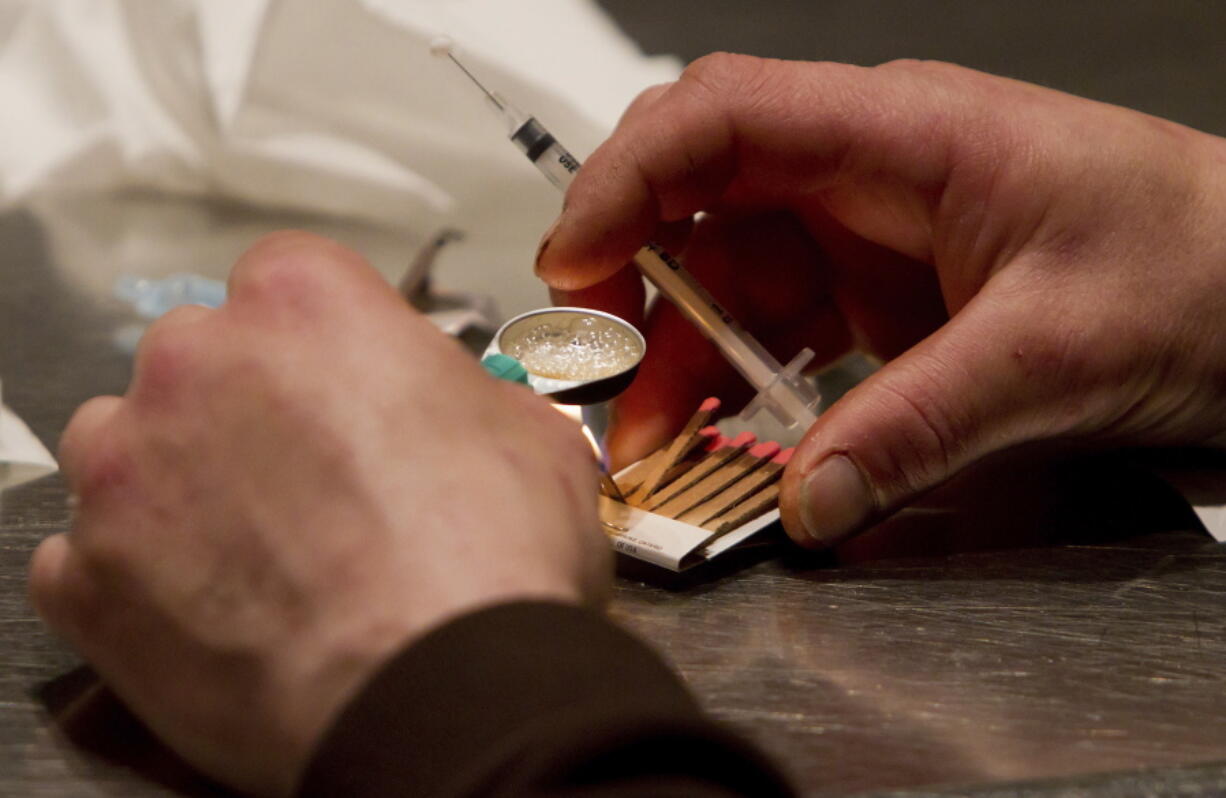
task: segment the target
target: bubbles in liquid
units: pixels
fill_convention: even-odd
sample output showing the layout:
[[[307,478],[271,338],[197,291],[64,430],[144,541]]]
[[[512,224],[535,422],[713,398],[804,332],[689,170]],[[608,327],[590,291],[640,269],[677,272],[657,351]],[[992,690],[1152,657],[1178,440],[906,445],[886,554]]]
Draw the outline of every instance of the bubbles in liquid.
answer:
[[[527,370],[542,377],[569,380],[590,380],[616,375],[634,366],[642,356],[641,344],[631,332],[597,317],[580,316],[570,321],[561,323],[544,321],[530,329],[510,345],[505,351],[520,361]]]

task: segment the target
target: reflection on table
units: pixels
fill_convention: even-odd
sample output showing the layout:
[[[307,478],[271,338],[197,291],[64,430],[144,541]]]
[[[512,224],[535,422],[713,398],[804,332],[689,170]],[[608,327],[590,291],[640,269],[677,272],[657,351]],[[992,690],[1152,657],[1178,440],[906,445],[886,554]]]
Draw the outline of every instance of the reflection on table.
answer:
[[[1226,555],[1199,528],[1182,500],[1133,456],[1089,457],[1068,452],[1022,451],[988,464],[836,554],[806,555],[777,540],[678,578],[625,562],[611,611],[617,619],[654,643],[672,660],[710,711],[760,741],[811,795],[914,790],[932,794],[1119,795],[1226,789],[1226,740],[1226,641],[1221,600],[1226,593]],[[7,401],[50,446],[77,404],[90,395],[123,391],[130,361],[112,338],[132,318],[108,291],[117,269],[190,271],[217,276],[258,231],[302,222],[186,203],[169,212],[118,204],[81,215],[79,204],[0,216],[4,290],[0,292],[0,364]],[[52,477],[3,494],[0,524],[0,794],[145,795],[215,793],[158,746],[35,619],[24,598],[24,565],[37,540],[69,524],[63,483]],[[348,242],[403,264],[411,245],[387,234],[345,231]],[[998,785],[1030,781],[1026,789]]]

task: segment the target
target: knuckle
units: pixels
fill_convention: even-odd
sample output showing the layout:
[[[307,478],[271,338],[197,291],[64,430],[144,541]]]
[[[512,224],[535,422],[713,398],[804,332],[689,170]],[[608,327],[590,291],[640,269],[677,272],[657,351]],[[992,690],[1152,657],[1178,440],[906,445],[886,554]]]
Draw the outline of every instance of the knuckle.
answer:
[[[181,327],[189,327],[213,313],[212,309],[197,304],[185,304],[173,307],[157,319],[154,323],[161,328]]]
[[[278,302],[292,295],[299,295],[311,289],[313,280],[317,278],[317,269],[313,268],[313,258],[304,257],[298,252],[282,250],[256,256],[245,262],[240,273],[241,278],[240,287],[235,290],[236,298],[265,305]]]
[[[326,252],[345,249],[333,240],[304,230],[287,229],[265,234],[255,241],[240,258],[239,262],[247,266],[257,266],[264,262],[288,256],[295,257],[308,256],[321,251]]]
[[[33,551],[28,569],[27,591],[31,604],[39,615],[49,624],[58,629],[64,628],[66,611],[62,600],[65,586],[61,577],[61,572],[65,542],[62,535],[55,535],[43,540]]]
[[[903,57],[889,60],[880,64],[877,70],[884,71],[917,71],[929,63],[926,59],[911,57]]]
[[[683,72],[678,82],[680,86],[698,95],[703,102],[712,104],[717,108],[731,108],[755,104],[770,84],[769,62],[760,58],[723,52],[717,52],[702,57],[691,63]]]
[[[63,470],[74,491],[82,501],[108,486],[122,484],[130,478],[131,466],[127,459],[118,451],[111,421],[121,401],[115,397],[95,397],[82,405],[71,418],[60,440],[59,455]]]
[[[74,481],[74,486],[82,511],[102,496],[116,491],[131,483],[135,473],[134,463],[128,453],[109,436],[96,436],[87,449],[79,453],[77,459],[78,466]]]
[[[175,308],[152,323],[142,337],[141,346],[146,352],[166,348],[177,348],[192,341],[195,337],[192,325],[184,323],[188,320],[193,308],[184,306]]]
[[[99,426],[112,412],[116,397],[106,396],[98,396],[87,400],[77,409],[69,420],[61,436],[58,449],[58,457],[67,466],[74,462],[78,453],[88,446],[88,440],[96,433]]]
[[[622,114],[621,121],[625,122],[654,105],[669,89],[674,84],[670,83],[663,83],[649,87],[638,94]]]
[[[63,540],[55,536],[51,536],[40,542],[32,554],[28,570],[28,583],[31,596],[36,599],[36,605],[41,597],[50,596],[58,585],[59,566],[62,555]]]
[[[915,74],[931,74],[940,75],[952,72],[964,72],[964,69],[948,62],[938,60],[909,57],[890,60],[879,65],[877,69],[881,71],[900,72]]]
[[[889,61],[871,68],[871,72],[879,74],[892,83],[911,84],[912,88],[924,91],[935,90],[954,97],[961,95],[967,99],[978,96],[985,91],[998,91],[1005,87],[998,78],[954,63],[931,59],[903,58]],[[947,104],[950,110],[957,109],[961,103],[954,101]]]
[[[265,236],[240,257],[231,274],[231,296],[240,301],[266,306],[314,307],[338,288],[338,278],[366,265],[360,255],[332,240],[301,231],[283,231]]]
[[[206,343],[192,327],[176,323],[173,316],[160,319],[152,324],[142,337],[135,359],[134,375],[131,392],[131,396],[160,401],[169,400],[178,394],[198,365],[200,359],[199,352]]]
[[[737,85],[749,74],[756,73],[763,61],[756,57],[724,52],[715,52],[698,58],[685,68],[681,76],[681,80],[695,82],[710,88],[724,88]]]
[[[179,306],[171,310],[150,324],[142,337],[138,351],[146,353],[166,349],[177,350],[199,339],[195,323],[200,317],[199,312],[208,313],[207,309],[195,306]]]
[[[70,643],[79,649],[97,637],[101,595],[93,572],[77,555],[77,547],[63,532],[44,539],[33,552],[27,573],[27,595],[31,604],[40,617]]]

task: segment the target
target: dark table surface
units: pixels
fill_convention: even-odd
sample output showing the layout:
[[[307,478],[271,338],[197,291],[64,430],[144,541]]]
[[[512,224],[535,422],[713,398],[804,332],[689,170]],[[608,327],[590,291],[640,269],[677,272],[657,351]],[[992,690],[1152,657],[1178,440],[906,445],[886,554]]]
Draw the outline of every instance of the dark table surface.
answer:
[[[1185,795],[1226,791],[1226,765],[1204,764],[1226,760],[1226,614],[1226,552],[1208,538],[1169,488],[1126,460],[1097,458],[1041,468],[1035,463],[992,466],[970,489],[970,504],[931,503],[837,564],[829,557],[803,556],[782,545],[751,550],[710,571],[671,580],[649,569],[626,566],[617,584],[613,615],[663,650],[714,714],[750,734],[786,766],[807,794],[883,794],[893,790],[995,795]],[[0,367],[5,399],[52,448],[75,405],[92,394],[123,391],[131,361],[123,346],[132,315],[108,294],[112,273],[135,261],[202,271],[201,256],[220,277],[233,254],[259,232],[291,222],[184,201],[99,197],[0,215]],[[62,480],[54,476],[7,491],[0,498],[0,795],[151,795],[212,790],[180,766],[107,696],[74,654],[45,632],[24,599],[24,569],[31,550],[45,535],[65,529],[69,518]],[[1039,787],[999,787],[1038,780]]]
[[[1052,466],[1001,464],[970,485],[971,502],[916,511],[840,564],[771,546],[745,553],[718,569],[673,581],[630,567],[619,580],[612,613],[669,656],[711,712],[762,742],[809,795],[1178,796],[1226,794],[1226,620],[1226,552],[1208,538],[1169,488],[1126,459],[1096,458]],[[1226,62],[1217,57],[1226,29],[1226,5],[1201,2],[905,2],[898,0],[751,3],[728,0],[602,0],[649,50],[692,57],[713,49],[870,63],[906,55],[946,59],[1137,107],[1215,132],[1226,132],[1226,111],[1219,94]],[[134,265],[217,274],[259,231],[304,221],[260,216],[204,205],[99,198],[0,215],[0,367],[5,399],[51,447],[75,406],[90,395],[124,390],[130,363],[123,345],[132,316],[108,294],[114,274]],[[0,794],[27,796],[210,794],[216,791],[179,765],[102,691],[76,656],[44,631],[24,599],[24,566],[35,543],[68,523],[63,484],[53,476],[0,496]],[[340,237],[362,248],[365,235],[353,229]],[[387,237],[372,233],[370,246],[395,249]]]

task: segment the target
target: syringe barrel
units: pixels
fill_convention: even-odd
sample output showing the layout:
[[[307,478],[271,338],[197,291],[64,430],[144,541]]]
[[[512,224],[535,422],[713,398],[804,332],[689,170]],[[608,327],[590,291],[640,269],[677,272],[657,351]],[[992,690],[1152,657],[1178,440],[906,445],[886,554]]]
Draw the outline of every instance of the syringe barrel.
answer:
[[[511,133],[511,141],[525,153],[529,159],[545,177],[559,189],[565,191],[581,163],[565,149],[534,117],[530,117]]]
[[[649,243],[636,253],[633,260],[643,274],[706,336],[719,346],[728,359],[756,390],[761,390],[768,385],[781,366],[756,340],[750,339],[734,318],[676,260],[657,244]]]
[[[649,243],[633,256],[636,266],[705,336],[718,346],[725,357],[758,392],[767,394],[765,400],[772,408],[776,416],[807,428],[815,418],[814,409],[818,400],[816,390],[799,375],[785,375],[782,365],[726,311],[676,260],[657,244]]]

